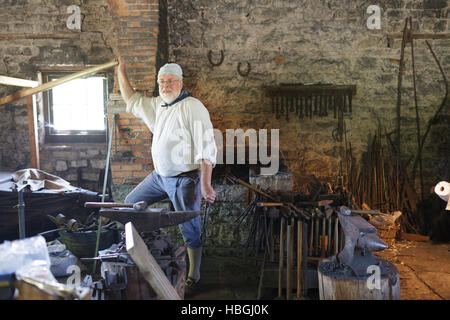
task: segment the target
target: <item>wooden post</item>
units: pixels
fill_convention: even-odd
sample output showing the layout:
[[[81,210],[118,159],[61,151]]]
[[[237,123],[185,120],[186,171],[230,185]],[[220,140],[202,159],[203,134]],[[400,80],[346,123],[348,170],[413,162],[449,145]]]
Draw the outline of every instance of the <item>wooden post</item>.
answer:
[[[430,34],[410,33],[410,40],[415,39],[450,39],[450,33],[444,33]],[[388,38],[393,39],[401,39],[403,38],[403,34],[401,33],[396,33],[392,34],[388,34]]]
[[[331,256],[331,244],[332,240],[331,233],[332,235],[331,228],[332,221],[332,217],[331,215],[328,219],[328,236],[327,234],[328,239],[327,252],[327,256]]]
[[[325,255],[327,242],[326,237],[326,216],[322,217],[322,237],[320,245],[321,245],[321,257],[323,257],[324,259]]]
[[[339,220],[337,216],[334,220],[335,220],[334,233],[334,254],[337,255],[339,251]]]
[[[293,239],[294,233],[293,235],[294,227],[293,229],[294,223],[293,218],[291,218],[291,220],[288,225],[287,223],[286,241],[287,253],[287,257],[286,270],[287,268],[286,277],[286,299],[288,300],[292,300],[292,286],[293,264]]]
[[[285,220],[281,215],[280,222],[280,230],[279,259],[279,267],[278,288],[278,297],[281,298],[282,296],[282,291],[283,287],[282,282],[283,275],[284,255],[284,230]]]
[[[314,238],[314,256],[318,256],[319,254],[319,226],[320,220],[317,214],[316,213],[315,220]]]
[[[315,216],[311,217],[310,222],[311,227],[310,229],[309,246],[309,252],[308,256],[312,256],[313,254],[313,246],[314,236],[313,238],[314,232],[314,217]]]
[[[303,224],[301,220],[298,220],[297,225],[297,298],[299,298],[303,295],[301,294],[302,288],[301,277],[302,267],[301,269],[302,261],[302,248],[303,246],[302,241],[303,233],[302,235]]]
[[[127,251],[137,266],[141,273],[161,299],[166,300],[181,300],[175,289],[169,281],[159,265],[149,251],[146,245],[130,221],[125,225],[126,247]]]
[[[37,125],[36,110],[35,106],[33,102],[33,96],[27,96],[27,105],[28,125],[29,143],[30,147],[31,163],[32,168],[40,169],[39,145],[37,130]]]

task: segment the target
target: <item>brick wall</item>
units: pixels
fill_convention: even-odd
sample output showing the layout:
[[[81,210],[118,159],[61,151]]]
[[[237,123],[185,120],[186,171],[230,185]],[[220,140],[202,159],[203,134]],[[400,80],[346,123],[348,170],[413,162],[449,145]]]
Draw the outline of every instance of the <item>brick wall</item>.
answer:
[[[136,184],[143,180],[144,177],[150,173],[153,169],[151,158],[151,138],[152,134],[144,123],[130,114],[120,112],[115,115],[115,128],[112,142],[111,159],[111,167],[113,182],[115,184]],[[124,105],[122,100],[118,101],[122,109]],[[111,124],[112,115],[109,115],[109,120]],[[111,100],[109,106],[111,113]]]
[[[155,84],[156,57],[158,40],[159,26],[159,0],[107,0],[108,8],[112,17],[112,25],[115,38],[117,42],[117,52],[127,60],[128,66],[128,76],[134,88],[140,91],[148,91],[152,92]],[[117,82],[115,85],[115,91],[119,90]]]
[[[157,63],[158,40],[160,17],[159,0],[107,0],[108,7],[112,17],[112,25],[117,43],[116,48],[116,54],[120,54],[127,62],[127,73],[132,86],[137,90],[149,95],[154,92]],[[116,114],[115,127],[111,157],[111,169],[114,184],[137,184],[153,170],[150,151],[152,135],[144,123],[130,114],[125,113],[124,104],[118,95],[112,95],[108,105],[109,121],[111,125],[112,113]],[[119,91],[118,82],[115,80],[114,91]]]

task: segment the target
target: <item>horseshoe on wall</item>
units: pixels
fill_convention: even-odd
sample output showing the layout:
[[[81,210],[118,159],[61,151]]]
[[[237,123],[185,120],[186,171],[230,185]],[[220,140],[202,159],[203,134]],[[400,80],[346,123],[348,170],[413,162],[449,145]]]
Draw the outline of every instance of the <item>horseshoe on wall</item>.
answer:
[[[209,50],[208,54],[208,58],[209,62],[213,67],[218,66],[219,66],[223,63],[224,57],[224,55],[223,50],[220,50],[221,57],[219,62],[216,63],[212,62],[212,50]]]
[[[239,62],[237,68],[238,73],[243,77],[247,77],[251,70],[251,66],[249,62],[247,62],[247,70],[244,74],[241,70],[241,62]]]

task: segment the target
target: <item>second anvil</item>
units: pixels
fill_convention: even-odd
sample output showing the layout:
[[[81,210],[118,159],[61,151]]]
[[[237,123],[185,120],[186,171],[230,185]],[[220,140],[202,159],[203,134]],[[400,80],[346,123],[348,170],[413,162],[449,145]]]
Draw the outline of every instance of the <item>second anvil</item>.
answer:
[[[178,225],[188,221],[200,215],[200,211],[170,211],[165,209],[149,208],[143,212],[128,208],[104,208],[99,211],[100,216],[125,224],[131,221],[139,232],[147,232],[157,230],[160,228]]]

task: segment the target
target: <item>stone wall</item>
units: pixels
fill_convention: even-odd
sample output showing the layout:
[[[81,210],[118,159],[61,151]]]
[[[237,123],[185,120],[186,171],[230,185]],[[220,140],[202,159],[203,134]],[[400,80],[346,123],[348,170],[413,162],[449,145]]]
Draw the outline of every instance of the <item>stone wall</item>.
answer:
[[[247,1],[229,0],[217,1],[195,0],[83,0],[6,0],[0,2],[0,34],[79,32],[80,40],[61,40],[55,39],[0,41],[0,75],[36,80],[38,68],[59,65],[85,66],[110,61],[118,54],[124,55],[130,65],[129,74],[134,86],[150,95],[155,92],[155,77],[157,68],[170,59],[183,67],[185,87],[203,102],[210,112],[214,127],[218,129],[280,129],[280,146],[293,174],[294,190],[300,190],[312,173],[324,180],[332,179],[338,171],[342,153],[342,143],[334,140],[333,134],[338,122],[332,117],[307,119],[276,120],[269,99],[262,94],[261,86],[285,83],[314,83],[353,84],[357,86],[357,93],[353,100],[353,112],[345,116],[347,140],[352,143],[353,155],[357,157],[366,149],[368,136],[376,132],[379,123],[387,133],[395,131],[398,63],[400,52],[400,39],[387,42],[387,33],[401,33],[405,17],[412,16],[415,31],[422,33],[450,32],[450,9],[448,0],[381,0],[376,2],[360,0],[263,0]],[[150,151],[151,134],[141,121],[124,112],[123,102],[111,99],[108,111],[116,114],[112,162],[114,200],[122,201],[128,192],[152,170]],[[43,111],[39,109],[39,125],[41,168],[88,189],[98,190],[99,173],[105,164],[107,145],[103,144],[43,144]],[[211,246],[236,248],[245,241],[248,230],[233,223],[248,203],[248,190],[239,186],[215,185],[219,199],[212,208],[207,244]],[[23,100],[0,107],[0,169],[16,170],[30,166],[26,105]],[[444,93],[444,83],[437,67],[423,40],[417,40],[415,45],[418,90],[422,132],[440,104]],[[433,185],[440,165],[448,159],[450,109],[447,105],[430,132],[424,155],[424,166],[429,186]],[[417,151],[413,97],[410,48],[407,46],[402,109],[402,151],[406,160]],[[430,40],[446,74],[450,68],[450,40]],[[73,4],[81,6],[82,18],[82,31],[67,31],[67,7]],[[381,7],[381,30],[368,30],[366,24],[368,16],[367,7],[375,3]],[[209,65],[207,54],[211,49],[213,61],[218,61],[220,49],[224,51],[224,61],[219,67]],[[243,77],[236,72],[239,62],[245,68],[247,62],[252,66],[248,77]],[[0,86],[0,97],[13,92],[18,88]],[[118,89],[111,69],[109,88],[110,92]]]
[[[159,2],[155,0],[122,0],[54,1],[22,0],[20,1],[2,1],[0,5],[0,34],[39,34],[76,33],[80,35],[80,40],[41,39],[37,40],[27,39],[10,41],[0,40],[0,74],[25,79],[38,80],[38,69],[57,66],[84,66],[100,64],[110,61],[120,54],[127,60],[129,78],[133,86],[138,90],[150,93],[155,90],[155,73],[157,61],[159,13]],[[81,144],[77,143],[55,144],[44,143],[44,125],[42,103],[42,97],[38,94],[38,128],[40,144],[40,169],[56,174],[78,186],[97,191],[102,191],[98,183],[101,170],[105,168],[107,148],[107,143]],[[137,183],[152,169],[150,152],[151,134],[141,121],[128,114],[121,114],[116,117],[111,169],[116,183]],[[2,138],[0,142],[0,169],[5,170],[16,170],[31,166],[29,146],[27,107],[23,99],[4,106],[0,106],[2,115],[0,125]],[[70,5],[79,5],[82,17],[81,30],[67,30],[66,22],[69,16],[66,8]],[[109,93],[118,90],[118,84],[114,77],[114,69],[109,69],[108,80]],[[0,86],[0,97],[18,90],[18,87]]]
[[[38,39],[0,40],[0,74],[13,77],[38,81],[38,69],[60,66],[85,66],[105,63],[114,59],[113,47],[115,42],[111,24],[111,18],[105,1],[97,0],[82,1],[78,0],[68,1],[13,0],[0,2],[0,34],[42,34],[79,33],[80,39]],[[40,145],[40,165],[42,170],[55,174],[71,182],[75,185],[95,191],[102,191],[98,186],[100,170],[104,169],[106,154],[106,144],[52,144],[44,143],[44,127],[42,103],[42,95],[37,95],[38,129]],[[31,167],[28,131],[28,118],[25,98],[0,107],[1,118],[0,165],[1,170],[16,170]],[[66,12],[69,5],[78,5],[81,10],[82,21],[80,30],[69,30],[65,24],[70,14]],[[5,96],[21,88],[0,85],[0,96]],[[109,69],[109,91],[112,92],[114,71]]]
[[[295,176],[294,187],[298,191],[309,179],[311,173],[324,180],[330,179],[338,172],[343,145],[333,139],[332,134],[338,123],[333,117],[306,119],[276,120],[271,111],[271,102],[262,93],[261,86],[285,83],[329,83],[342,85],[353,84],[357,86],[357,94],[353,98],[353,113],[345,115],[346,137],[352,145],[353,155],[358,158],[366,148],[369,135],[373,135],[380,123],[384,132],[394,132],[396,124],[397,81],[401,39],[395,39],[388,44],[387,33],[402,33],[406,17],[413,16],[413,30],[422,33],[450,32],[450,10],[448,0],[420,1],[398,0],[394,1],[306,0],[291,1],[269,0],[243,1],[234,0],[218,1],[196,1],[168,0],[170,60],[182,65],[185,75],[185,87],[205,103],[211,114],[214,127],[221,129],[280,128],[280,145]],[[438,68],[423,39],[415,42],[415,58],[419,106],[422,132],[440,105],[444,95],[444,84]],[[410,46],[405,50],[406,68],[403,79],[403,90],[401,116],[401,147],[405,160],[416,154],[417,146]],[[432,130],[440,134],[440,149],[429,137],[424,152],[424,165],[429,187],[435,183],[437,174],[434,162],[448,162],[448,157],[442,153],[442,142],[449,155],[448,121],[450,114],[448,106]],[[447,75],[450,69],[450,43],[448,39],[430,41]],[[366,25],[368,17],[367,8],[374,3],[381,8],[381,30],[369,30]],[[218,61],[222,49],[225,57],[222,65],[214,67],[209,63],[207,55],[211,49],[214,63]],[[237,73],[237,65],[241,63],[245,72],[247,61],[252,66],[248,77],[243,77]]]

